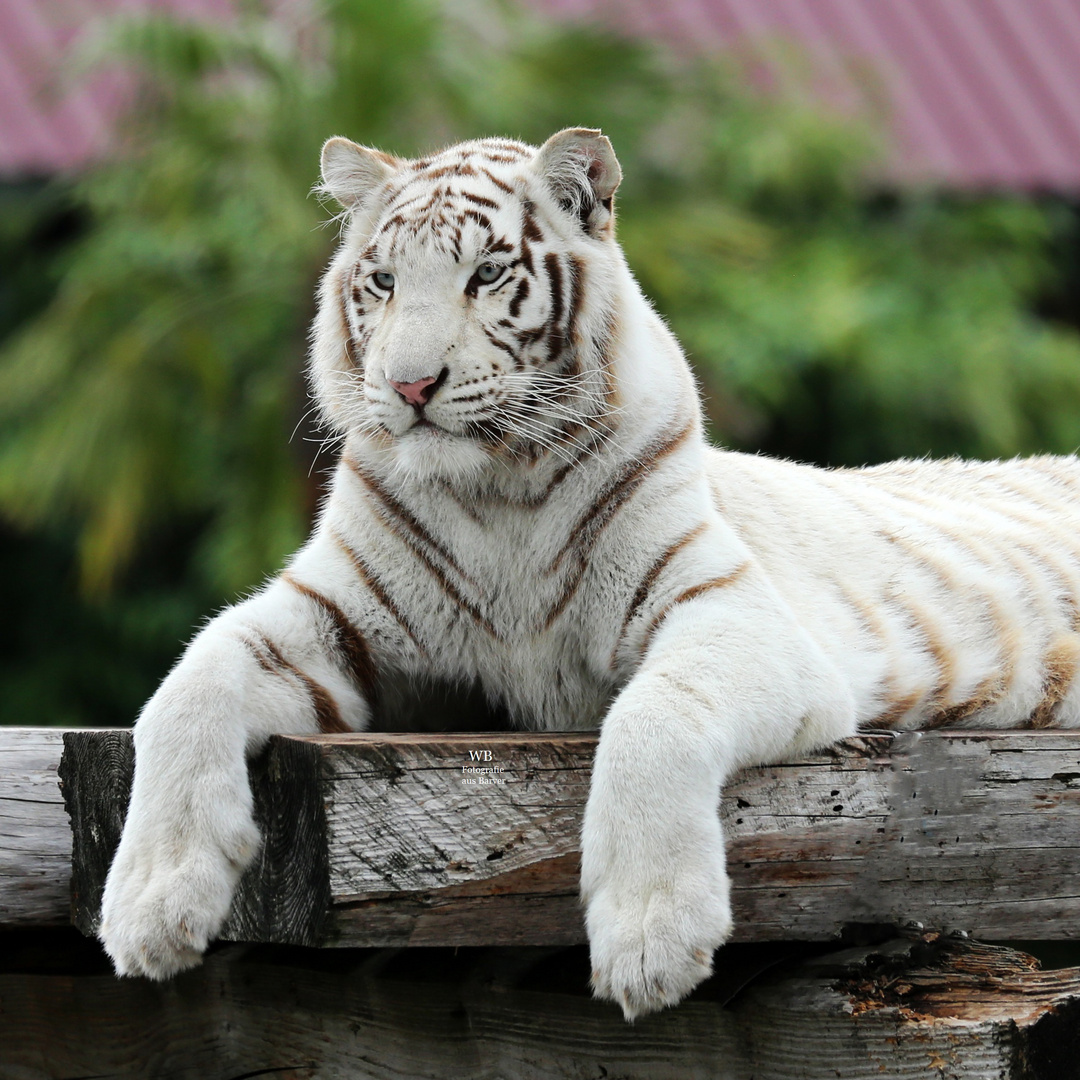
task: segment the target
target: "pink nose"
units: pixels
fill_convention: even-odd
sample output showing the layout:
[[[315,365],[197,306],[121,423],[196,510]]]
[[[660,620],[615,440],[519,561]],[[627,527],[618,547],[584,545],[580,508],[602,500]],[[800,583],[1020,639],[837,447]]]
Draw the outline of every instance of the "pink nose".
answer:
[[[387,380],[395,391],[408,403],[415,406],[422,406],[426,404],[433,392],[432,387],[438,381],[436,377],[428,377],[409,383],[403,383],[392,380]]]

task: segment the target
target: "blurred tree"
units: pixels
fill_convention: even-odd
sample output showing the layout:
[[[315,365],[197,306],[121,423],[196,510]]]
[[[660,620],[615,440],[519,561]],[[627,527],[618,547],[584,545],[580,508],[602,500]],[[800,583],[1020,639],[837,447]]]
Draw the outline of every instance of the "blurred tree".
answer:
[[[88,173],[75,194],[90,219],[83,237],[63,254],[52,301],[8,340],[0,358],[0,515],[21,532],[25,575],[8,606],[33,611],[25,624],[41,628],[11,655],[23,692],[10,697],[2,719],[125,722],[200,613],[254,585],[302,540],[313,505],[304,477],[313,457],[287,440],[295,426],[306,432],[300,372],[315,280],[335,240],[325,212],[309,196],[321,141],[335,132],[406,155],[463,137],[496,132],[538,142],[563,125],[601,126],[612,138],[625,168],[618,228],[632,266],[687,347],[709,394],[719,435],[731,444],[836,464],[856,464],[902,454],[1004,455],[1038,449],[1070,451],[1080,442],[1080,344],[1075,333],[1034,316],[1031,305],[1050,286],[1052,214],[1022,198],[872,192],[877,147],[868,120],[829,115],[810,105],[795,64],[782,84],[754,91],[736,63],[673,56],[654,46],[536,20],[501,2],[438,5],[432,0],[330,0],[294,26],[251,6],[223,26],[150,19],[113,25],[98,41],[99,54],[136,70],[140,91],[117,154]],[[93,660],[97,698],[86,692],[87,678],[41,677],[31,650]],[[70,563],[86,598],[75,617],[48,610]]]

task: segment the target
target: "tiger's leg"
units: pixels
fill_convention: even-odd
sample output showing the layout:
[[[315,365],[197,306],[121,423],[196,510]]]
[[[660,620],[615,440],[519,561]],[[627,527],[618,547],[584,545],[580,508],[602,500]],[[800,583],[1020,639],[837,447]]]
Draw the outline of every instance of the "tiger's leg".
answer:
[[[195,639],[145,707],[135,727],[135,773],[127,820],[105,887],[99,936],[119,973],[164,978],[195,964],[226,918],[239,877],[253,859],[259,843],[246,764],[272,734],[362,729],[370,717],[365,695],[365,638],[330,598],[336,582],[303,576],[303,554],[292,572],[271,582],[261,593],[219,615]]]
[[[854,701],[839,673],[766,586],[745,581],[734,594],[708,594],[672,608],[655,635],[642,666],[613,703],[603,723],[583,825],[582,886],[596,995],[620,1004],[627,1020],[675,1003],[711,973],[712,951],[728,939],[732,926],[723,837],[718,812],[721,787],[735,769],[826,744],[854,731]]]

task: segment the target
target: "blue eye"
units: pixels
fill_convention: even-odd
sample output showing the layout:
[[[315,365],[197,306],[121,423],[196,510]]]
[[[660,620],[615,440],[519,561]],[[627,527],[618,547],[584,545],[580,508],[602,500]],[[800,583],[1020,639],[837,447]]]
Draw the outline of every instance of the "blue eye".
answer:
[[[395,281],[394,275],[388,272],[382,271],[377,271],[372,276],[375,283],[379,288],[385,291],[392,291],[394,287]]]
[[[490,284],[497,280],[503,273],[504,267],[490,262],[485,262],[479,266],[476,272],[476,277],[479,282],[485,284]]]

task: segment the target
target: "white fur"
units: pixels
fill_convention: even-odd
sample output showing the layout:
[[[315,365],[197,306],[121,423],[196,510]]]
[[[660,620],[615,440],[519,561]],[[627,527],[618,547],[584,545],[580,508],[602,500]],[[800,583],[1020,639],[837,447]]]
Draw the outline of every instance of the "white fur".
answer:
[[[911,462],[862,471],[829,471],[712,450],[703,441],[696,389],[677,343],[640,293],[613,238],[604,192],[618,181],[618,167],[599,133],[580,130],[558,134],[541,152],[507,143],[467,142],[414,167],[334,139],[328,150],[327,187],[352,215],[322,283],[312,351],[312,383],[327,420],[344,439],[344,453],[315,531],[283,577],[209,623],[146,707],[136,727],[136,776],[127,826],[105,890],[101,936],[119,972],[162,978],[194,963],[226,917],[232,893],[257,844],[244,761],[274,732],[316,731],[312,696],[299,671],[326,689],[347,725],[364,728],[372,709],[347,668],[329,611],[290,581],[325,596],[362,633],[379,677],[381,709],[429,679],[480,684],[524,726],[549,729],[603,725],[583,831],[582,883],[597,995],[619,1002],[628,1019],[677,1001],[710,972],[712,954],[732,929],[717,800],[733,769],[811,750],[874,722],[913,727],[939,717],[983,726],[1017,724],[1033,714],[1060,725],[1080,725],[1080,694],[1073,683],[1080,570],[1075,459],[983,464]],[[467,292],[477,264],[514,255],[490,250],[504,236],[518,254],[526,199],[543,238],[531,243],[534,269],[547,254],[560,266],[564,314],[574,273],[585,283],[563,353],[543,339],[522,347],[519,365],[492,340],[524,268],[500,291]],[[434,377],[447,369],[422,425],[389,384]],[[552,322],[554,287],[535,277],[514,326]],[[453,187],[443,223],[422,218],[438,185]],[[394,275],[393,297],[362,291],[375,268]],[[463,190],[477,197],[491,229],[461,215]],[[469,426],[480,421],[509,423],[494,443]],[[565,186],[590,182],[598,189],[567,201]],[[461,169],[461,176],[431,180],[424,169]],[[462,223],[456,259],[446,218]],[[266,659],[269,640],[291,667]]]

